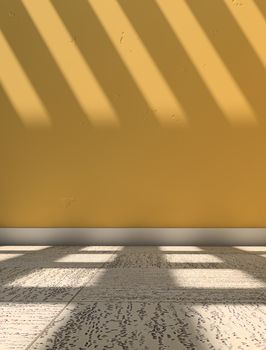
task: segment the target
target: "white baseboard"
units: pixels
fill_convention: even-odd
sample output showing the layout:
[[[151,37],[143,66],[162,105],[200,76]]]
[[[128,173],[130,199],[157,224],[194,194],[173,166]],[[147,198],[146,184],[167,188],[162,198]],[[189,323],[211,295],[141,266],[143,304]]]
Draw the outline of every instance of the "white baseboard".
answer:
[[[0,245],[23,245],[79,245],[266,245],[266,228],[0,228]]]

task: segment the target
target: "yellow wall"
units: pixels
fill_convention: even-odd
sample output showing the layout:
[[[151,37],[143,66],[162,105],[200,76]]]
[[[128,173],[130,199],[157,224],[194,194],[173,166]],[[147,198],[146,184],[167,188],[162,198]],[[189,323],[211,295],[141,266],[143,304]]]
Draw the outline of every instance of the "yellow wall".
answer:
[[[116,0],[0,0],[1,129],[0,134],[0,226],[122,226],[126,227],[266,226],[266,24],[266,1],[262,0]]]

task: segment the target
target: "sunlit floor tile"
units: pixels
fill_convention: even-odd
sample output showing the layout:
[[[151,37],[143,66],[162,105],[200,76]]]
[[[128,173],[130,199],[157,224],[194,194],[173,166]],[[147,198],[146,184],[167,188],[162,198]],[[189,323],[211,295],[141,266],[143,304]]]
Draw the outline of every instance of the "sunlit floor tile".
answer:
[[[259,275],[253,276],[246,272],[235,269],[221,269],[217,270],[213,269],[172,269],[170,272],[171,279],[175,281],[176,285],[182,288],[192,288],[196,289],[201,288],[217,289],[250,288],[266,288],[266,280],[265,275]]]
[[[61,258],[55,260],[55,262],[77,263],[102,263],[112,260],[110,259],[114,260],[115,256],[115,255],[111,253],[112,254],[107,253],[109,254],[69,254]]]
[[[0,246],[0,251],[24,251],[22,252],[29,251],[40,251],[49,247],[50,246],[32,246],[20,245],[16,246],[12,245],[13,246]]]
[[[33,271],[31,269],[27,270],[18,271],[12,281],[7,282],[3,285],[0,286],[0,301],[8,302],[9,301],[26,303],[33,302],[65,302],[70,300],[89,280],[93,278],[97,271],[97,269],[75,268],[68,269],[52,268],[46,269],[36,267]]]
[[[266,254],[266,246],[236,246],[235,248],[245,252],[255,253],[259,251],[260,252],[265,252]]]
[[[27,305],[12,303],[0,303],[0,313],[1,317],[0,324],[0,350],[22,350],[26,349],[54,318],[63,308],[64,304],[27,304]]]
[[[0,252],[0,262],[6,261],[8,260],[22,256],[24,254],[1,254]]]
[[[216,256],[209,254],[167,254],[167,252],[165,253],[163,257],[167,262],[172,263],[219,263],[223,263],[222,259]]]
[[[98,251],[99,252],[103,252],[103,253],[107,251],[108,252],[115,252],[120,250],[124,248],[121,246],[87,246],[80,249],[81,253],[82,252],[88,251],[89,252],[93,251],[92,252]]]
[[[196,246],[161,246],[158,248],[162,251],[166,251],[164,252],[170,251],[174,251],[178,252],[179,251],[196,252],[202,252],[202,249],[200,247]]]
[[[223,303],[214,305],[208,304],[203,304],[188,306],[176,303],[172,303],[174,309],[180,323],[178,328],[183,330],[179,334],[181,335],[182,343],[188,349],[265,349],[266,341],[265,325],[266,315],[266,305],[234,305]]]

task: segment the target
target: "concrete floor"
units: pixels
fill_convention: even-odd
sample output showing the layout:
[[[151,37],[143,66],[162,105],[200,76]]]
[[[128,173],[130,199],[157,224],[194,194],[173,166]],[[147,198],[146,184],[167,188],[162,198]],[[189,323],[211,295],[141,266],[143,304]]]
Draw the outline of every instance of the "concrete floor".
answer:
[[[64,246],[50,247],[24,246],[1,246],[0,251],[0,350],[27,349],[45,350],[50,349],[67,350],[104,349],[161,349],[266,349],[266,247],[203,247],[173,246],[165,247]]]

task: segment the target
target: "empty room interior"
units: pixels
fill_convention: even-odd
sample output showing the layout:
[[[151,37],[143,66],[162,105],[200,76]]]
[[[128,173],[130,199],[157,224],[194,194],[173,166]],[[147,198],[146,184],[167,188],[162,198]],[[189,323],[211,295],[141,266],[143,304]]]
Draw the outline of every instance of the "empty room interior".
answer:
[[[0,0],[0,317],[0,350],[187,350],[266,349],[266,0]]]

